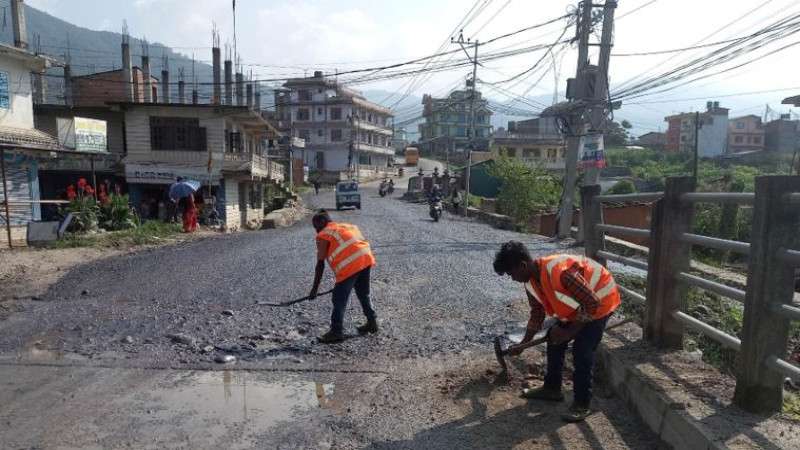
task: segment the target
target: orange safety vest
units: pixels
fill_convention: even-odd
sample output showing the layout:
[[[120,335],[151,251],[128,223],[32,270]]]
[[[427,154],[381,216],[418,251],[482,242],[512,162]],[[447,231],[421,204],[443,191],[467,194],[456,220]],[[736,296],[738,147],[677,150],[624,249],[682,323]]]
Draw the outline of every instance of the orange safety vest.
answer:
[[[535,282],[533,278],[525,284],[526,291],[532,295],[544,308],[546,314],[565,322],[574,320],[577,310],[581,305],[561,283],[561,274],[576,264],[581,268],[582,274],[586,280],[590,289],[594,292],[600,303],[592,317],[595,320],[605,317],[617,309],[621,302],[619,291],[611,273],[599,263],[587,257],[572,255],[556,254],[537,259],[540,270],[540,283]]]
[[[330,222],[322,231],[318,233],[317,238],[328,242],[328,252],[326,258],[335,274],[337,283],[344,281],[364,269],[374,266],[376,262],[369,245],[357,227],[351,224]]]

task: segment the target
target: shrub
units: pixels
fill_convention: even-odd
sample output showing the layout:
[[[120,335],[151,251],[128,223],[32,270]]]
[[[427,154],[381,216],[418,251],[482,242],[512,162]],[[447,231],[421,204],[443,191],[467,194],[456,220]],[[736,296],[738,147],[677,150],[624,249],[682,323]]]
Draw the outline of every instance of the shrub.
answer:
[[[615,195],[631,194],[636,192],[636,188],[634,184],[629,180],[623,180],[618,182],[610,188],[607,192],[608,194]]]
[[[111,231],[121,230],[133,228],[137,227],[138,219],[133,210],[130,208],[127,195],[111,195],[105,203],[101,204],[100,209],[100,226],[105,229]]]
[[[540,168],[532,168],[514,159],[502,157],[495,160],[488,173],[502,182],[497,199],[497,209],[499,213],[508,215],[518,223],[524,223],[535,213],[543,210],[547,210],[557,205],[561,194],[561,183],[546,171]]]

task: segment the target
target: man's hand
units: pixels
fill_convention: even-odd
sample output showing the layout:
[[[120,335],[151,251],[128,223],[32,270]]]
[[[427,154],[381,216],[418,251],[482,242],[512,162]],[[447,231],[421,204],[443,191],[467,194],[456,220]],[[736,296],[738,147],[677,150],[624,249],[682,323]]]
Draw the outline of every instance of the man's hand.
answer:
[[[521,354],[521,353],[527,348],[523,347],[524,342],[519,344],[511,345],[506,351],[506,353],[513,356],[517,356]]]

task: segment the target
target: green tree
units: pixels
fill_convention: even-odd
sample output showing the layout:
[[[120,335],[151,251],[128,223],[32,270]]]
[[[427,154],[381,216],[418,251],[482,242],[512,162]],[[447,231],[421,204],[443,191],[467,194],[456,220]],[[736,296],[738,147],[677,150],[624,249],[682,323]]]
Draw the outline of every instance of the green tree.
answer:
[[[629,180],[621,180],[612,186],[607,192],[608,194],[612,195],[616,195],[631,194],[636,192],[636,188],[633,182]]]
[[[604,135],[604,143],[606,147],[623,146],[627,144],[629,140],[629,136],[627,130],[619,123],[614,121],[610,121]],[[630,126],[630,123],[626,124]]]
[[[503,157],[496,159],[489,169],[489,175],[501,180],[501,185],[497,200],[498,212],[511,216],[519,224],[524,224],[531,216],[537,212],[550,209],[558,204],[561,191],[561,183],[546,171],[540,168],[532,168],[514,159]]]

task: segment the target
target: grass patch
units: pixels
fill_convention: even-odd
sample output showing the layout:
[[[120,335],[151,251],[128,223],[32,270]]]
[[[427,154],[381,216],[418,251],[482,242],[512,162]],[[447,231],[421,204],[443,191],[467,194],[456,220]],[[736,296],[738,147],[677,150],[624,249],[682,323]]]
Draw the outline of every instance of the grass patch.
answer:
[[[794,393],[784,392],[783,409],[783,413],[787,415],[791,419],[796,421],[800,421],[800,395]]]
[[[95,234],[77,234],[69,233],[62,239],[53,243],[48,247],[55,248],[104,247],[108,248],[145,245],[153,245],[162,243],[166,240],[174,237],[182,232],[182,226],[177,223],[165,223],[158,221],[148,221],[135,228],[118,231]]]

